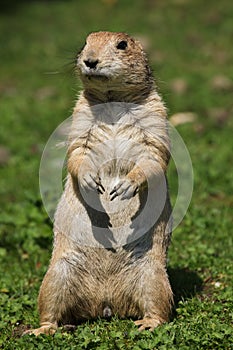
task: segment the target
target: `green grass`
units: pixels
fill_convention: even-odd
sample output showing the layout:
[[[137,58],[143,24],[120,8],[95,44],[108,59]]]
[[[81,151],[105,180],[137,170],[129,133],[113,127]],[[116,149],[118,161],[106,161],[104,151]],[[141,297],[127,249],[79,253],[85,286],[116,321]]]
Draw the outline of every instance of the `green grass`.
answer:
[[[233,80],[232,14],[233,3],[227,0],[206,2],[200,0],[140,1],[87,1],[25,1],[1,5],[0,22],[0,95],[1,99],[0,108],[1,125],[0,130],[0,144],[9,154],[4,157],[0,154],[0,201],[2,209],[0,215],[0,348],[7,349],[207,349],[233,349],[232,318],[233,314],[232,223],[233,187],[232,157],[233,141],[233,106],[232,102]],[[174,232],[169,254],[169,273],[175,296],[175,309],[172,321],[151,333],[147,331],[139,333],[131,320],[119,320],[115,318],[110,322],[99,320],[79,325],[73,334],[61,329],[53,336],[29,337],[18,338],[22,325],[38,326],[38,314],[36,310],[36,301],[39,287],[48,265],[52,247],[52,227],[43,208],[39,194],[38,171],[42,151],[49,136],[60,123],[70,116],[80,85],[75,76],[72,63],[88,32],[101,30],[124,31],[147,39],[149,56],[159,87],[169,109],[169,115],[186,111],[195,113],[197,117],[193,123],[179,126],[178,130],[186,144],[191,156],[194,172],[194,192],[190,207],[183,221]],[[173,201],[176,188],[175,171],[171,168],[169,175]],[[176,78],[182,79],[186,86],[180,93],[174,85]],[[230,79],[230,83],[217,84],[214,80],[220,75]]]

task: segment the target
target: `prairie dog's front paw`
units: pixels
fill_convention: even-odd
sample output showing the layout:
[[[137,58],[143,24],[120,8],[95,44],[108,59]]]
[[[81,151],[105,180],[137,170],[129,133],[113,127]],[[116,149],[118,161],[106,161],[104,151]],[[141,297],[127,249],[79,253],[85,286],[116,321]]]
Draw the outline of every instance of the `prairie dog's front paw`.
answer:
[[[81,187],[85,190],[94,190],[101,194],[105,191],[105,190],[101,182],[101,177],[100,179],[99,175],[89,172],[80,177],[79,175],[79,183]]]
[[[118,196],[122,195],[121,199],[128,199],[134,196],[138,191],[138,184],[135,182],[126,178],[124,179],[120,179],[113,189],[110,193],[110,199],[111,201],[117,197]]]

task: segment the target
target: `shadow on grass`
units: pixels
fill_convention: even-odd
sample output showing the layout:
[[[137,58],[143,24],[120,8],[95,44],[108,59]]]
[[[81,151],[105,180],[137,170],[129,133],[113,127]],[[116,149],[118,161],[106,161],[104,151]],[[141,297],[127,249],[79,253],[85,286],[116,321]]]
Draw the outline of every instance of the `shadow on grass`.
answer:
[[[195,271],[192,271],[187,268],[168,268],[168,273],[170,281],[174,296],[174,303],[175,308],[177,307],[180,300],[184,300],[192,297],[196,294],[202,290],[203,282],[201,278],[199,276]]]

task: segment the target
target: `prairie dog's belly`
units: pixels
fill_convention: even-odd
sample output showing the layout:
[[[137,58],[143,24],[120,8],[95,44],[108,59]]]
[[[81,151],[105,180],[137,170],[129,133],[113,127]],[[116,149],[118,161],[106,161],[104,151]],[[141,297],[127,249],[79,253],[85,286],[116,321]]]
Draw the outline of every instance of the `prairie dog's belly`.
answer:
[[[120,179],[124,179],[128,173],[132,170],[136,163],[136,147],[140,147],[127,138],[114,132],[103,136],[101,140],[93,145],[86,154],[83,161],[91,164],[91,169],[100,176],[101,182],[105,190],[103,195],[91,190],[81,192],[81,201],[72,190],[72,178],[68,177],[66,188],[58,206],[55,223],[59,227],[57,231],[64,232],[74,241],[80,245],[85,245],[97,247],[102,246],[110,248],[124,245],[135,239],[132,236],[140,234],[139,230],[144,228],[143,220],[143,216],[136,220],[143,206],[142,195],[137,194],[131,198],[122,200],[121,196],[117,197],[111,201],[110,194],[114,187]]]
[[[105,191],[101,194],[93,190],[81,191],[80,197],[75,194],[73,190],[72,180],[69,176],[65,191],[62,197],[57,210],[55,223],[58,227],[58,230],[66,233],[77,243],[83,245],[114,247],[124,245],[138,238],[147,232],[151,227],[151,220],[154,208],[150,206],[144,210],[147,197],[147,190],[141,191],[131,198],[123,199],[119,196],[111,201],[110,194],[114,187],[120,179],[124,181],[127,175],[134,167],[140,158],[149,156],[145,150],[141,142],[137,141],[137,131],[130,124],[116,124],[110,125],[103,124],[94,129],[87,141],[88,146],[85,155],[82,159],[83,165],[85,169],[93,174],[98,174]]]
[[[65,190],[58,205],[55,217],[55,231],[65,233],[71,241],[78,245],[96,247],[104,247],[109,248],[122,246],[130,242],[135,234],[139,234],[140,226],[143,231],[142,215],[140,221],[135,220],[139,213],[142,206],[140,198],[138,193],[133,198],[121,200],[120,196],[110,202],[109,193],[114,183],[115,179],[106,177],[103,182],[106,191],[100,195],[94,191],[82,194],[82,201],[69,190]],[[67,188],[73,186],[69,177],[67,184]]]

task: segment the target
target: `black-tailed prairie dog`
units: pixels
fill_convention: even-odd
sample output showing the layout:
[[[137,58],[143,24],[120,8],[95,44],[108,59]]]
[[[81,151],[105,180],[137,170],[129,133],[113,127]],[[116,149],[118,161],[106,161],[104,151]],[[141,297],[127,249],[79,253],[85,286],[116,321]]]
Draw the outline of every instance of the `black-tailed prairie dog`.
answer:
[[[171,234],[171,209],[167,187],[166,172],[170,155],[165,107],[157,91],[146,56],[139,42],[124,33],[98,32],[89,35],[82,51],[78,54],[76,67],[84,88],[80,95],[74,108],[68,142],[67,165],[68,173],[65,188],[56,211],[54,225],[54,246],[50,265],[41,286],[38,300],[40,317],[40,328],[28,331],[37,335],[41,333],[53,334],[59,325],[74,325],[83,320],[117,315],[121,318],[132,318],[140,329],[152,329],[169,320],[173,297],[166,270],[166,257]]]

